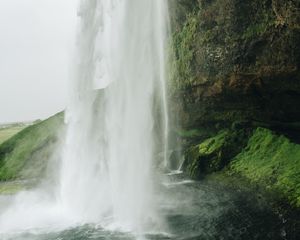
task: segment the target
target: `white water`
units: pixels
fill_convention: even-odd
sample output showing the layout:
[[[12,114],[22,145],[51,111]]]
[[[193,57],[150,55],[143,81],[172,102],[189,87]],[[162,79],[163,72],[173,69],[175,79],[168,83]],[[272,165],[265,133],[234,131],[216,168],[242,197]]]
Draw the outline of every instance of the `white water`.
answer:
[[[0,216],[0,233],[46,228],[62,228],[74,224],[95,223],[103,227],[139,233],[147,231],[159,231],[163,222],[157,210],[153,165],[156,150],[155,140],[160,139],[161,150],[167,150],[167,124],[168,120],[165,84],[165,46],[167,30],[167,0],[82,0],[79,12],[81,19],[74,78],[71,93],[71,102],[66,114],[67,130],[59,173],[58,186],[52,192],[45,189],[36,190],[19,194],[9,208]],[[155,128],[162,124],[160,136],[155,136]],[[154,109],[160,109],[159,120],[154,115]]]
[[[126,0],[110,1],[83,1],[80,12],[83,19],[79,41],[80,51],[73,97],[72,105],[68,112],[68,119],[69,127],[67,135],[67,146],[64,154],[61,175],[61,189],[60,197],[65,208],[84,221],[97,221],[109,216],[113,216],[116,225],[131,229],[141,228],[144,223],[156,222],[156,214],[152,181],[153,177],[152,168],[154,149],[154,120],[153,111],[154,96],[163,99],[165,78],[164,67],[164,42],[166,30],[166,1],[156,0]],[[95,87],[106,88],[98,93],[91,90]],[[161,101],[161,108],[165,107],[165,102]]]

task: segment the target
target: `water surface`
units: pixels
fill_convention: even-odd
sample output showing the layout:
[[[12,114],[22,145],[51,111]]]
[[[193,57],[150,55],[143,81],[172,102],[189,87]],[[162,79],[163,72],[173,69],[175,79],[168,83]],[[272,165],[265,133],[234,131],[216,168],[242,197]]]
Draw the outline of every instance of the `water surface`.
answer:
[[[122,232],[105,230],[99,226],[86,224],[84,225],[58,231],[42,229],[24,233],[16,233],[4,236],[0,239],[9,240],[103,240],[156,239],[176,239],[189,240],[193,239],[210,240],[218,239],[255,240],[268,240],[287,239],[285,230],[284,221],[274,214],[266,201],[249,191],[239,191],[224,187],[224,185],[220,183],[209,181],[204,181],[196,182],[186,179],[181,175],[169,175],[159,191],[164,193],[160,195],[159,203],[161,212],[165,217],[168,227],[165,232],[150,232],[137,235]]]

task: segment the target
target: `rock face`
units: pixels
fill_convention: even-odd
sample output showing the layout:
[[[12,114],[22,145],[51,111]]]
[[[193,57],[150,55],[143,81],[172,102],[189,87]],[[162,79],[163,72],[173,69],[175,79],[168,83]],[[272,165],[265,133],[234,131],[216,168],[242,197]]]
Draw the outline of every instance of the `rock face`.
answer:
[[[175,147],[181,143],[185,160],[183,168],[191,177],[196,178],[221,170],[225,173],[241,176],[253,183],[278,192],[294,206],[300,207],[300,171],[299,166],[300,131],[300,0],[170,0],[173,49],[170,63],[172,71],[169,84],[170,94],[170,112],[178,122],[171,122],[172,130],[171,139],[176,139]]]
[[[204,128],[217,131],[234,123],[259,126],[269,126],[274,129],[299,130],[300,114],[300,43],[300,0],[253,0],[249,1],[239,0],[171,0],[172,25],[174,52],[172,63],[173,71],[170,83],[171,111],[179,116],[183,128],[187,130]]]

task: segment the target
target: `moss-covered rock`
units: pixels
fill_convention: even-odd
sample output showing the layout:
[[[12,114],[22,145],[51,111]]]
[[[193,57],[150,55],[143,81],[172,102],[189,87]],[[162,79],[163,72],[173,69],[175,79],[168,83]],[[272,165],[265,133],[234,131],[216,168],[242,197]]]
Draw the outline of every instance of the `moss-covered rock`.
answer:
[[[229,127],[234,121],[255,121],[264,123],[275,122],[283,123],[300,122],[300,74],[299,70],[300,62],[300,5],[299,1],[289,0],[255,0],[251,1],[235,0],[201,0],[195,1],[173,0],[178,16],[173,18],[173,47],[174,51],[172,65],[176,70],[171,76],[169,86],[171,90],[170,93],[171,111],[177,114],[184,129],[199,129],[208,125],[220,124],[224,127]]]
[[[272,191],[276,191],[284,197],[288,199],[292,205],[300,207],[300,145],[292,142],[287,138],[281,135],[278,135],[268,129],[258,128],[251,137],[246,148],[241,153],[236,156],[230,165],[229,173],[236,173],[247,178],[252,182],[260,185]]]
[[[184,169],[189,176],[198,179],[205,175],[224,170],[225,175],[242,177],[244,179],[259,187],[277,195],[277,199],[286,199],[294,207],[300,207],[300,144],[294,143],[283,135],[278,134],[268,129],[259,127],[253,130],[226,130],[219,132],[216,136],[209,138],[197,145],[193,145],[184,152],[185,160]]]
[[[240,152],[247,142],[248,135],[247,131],[241,130],[239,131],[225,130],[220,132],[215,136],[204,141],[198,145],[193,146],[187,149],[184,154],[185,158],[184,169],[192,178],[198,178],[202,175],[222,170],[229,162],[232,158]]]
[[[247,178],[253,182],[279,192],[295,205],[300,206],[299,193],[299,157],[300,127],[300,44],[300,2],[295,0],[254,0],[250,1],[236,0],[169,0],[173,3],[171,13],[177,15],[172,17],[172,35],[173,47],[171,64],[174,69],[169,83],[170,93],[170,110],[176,117],[179,124],[170,124],[182,129],[175,132],[182,142],[186,161],[184,167],[190,176],[196,178],[203,174],[218,171],[232,161],[230,173],[236,173]],[[248,142],[248,134],[239,134],[248,131],[247,129],[256,129]],[[243,137],[233,137],[237,133]],[[223,129],[232,129],[220,132]]]

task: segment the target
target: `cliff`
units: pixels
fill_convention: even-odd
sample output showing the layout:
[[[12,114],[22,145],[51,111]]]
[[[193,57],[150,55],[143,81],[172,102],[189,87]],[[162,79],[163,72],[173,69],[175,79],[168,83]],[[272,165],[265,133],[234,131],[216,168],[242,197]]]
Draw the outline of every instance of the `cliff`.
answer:
[[[171,122],[173,137],[181,138],[185,160],[184,168],[189,175],[196,178],[203,175],[224,170],[233,174],[237,174],[261,185],[265,182],[266,188],[282,193],[294,205],[300,206],[300,171],[299,167],[300,98],[300,2],[295,0],[171,0],[172,43],[173,49],[171,59],[171,78],[169,83],[170,93],[170,111],[180,122]],[[265,144],[261,149],[258,143]]]
[[[299,72],[300,56],[300,1],[272,0],[254,0],[250,1],[234,0],[172,0],[171,5],[174,53],[172,65],[178,70],[173,72],[170,84],[173,110],[180,113],[182,126],[187,129],[197,129],[206,126],[213,129],[229,126],[234,122],[240,122],[250,124],[268,126],[285,130],[300,130],[300,109],[298,105],[300,101],[300,76]]]

